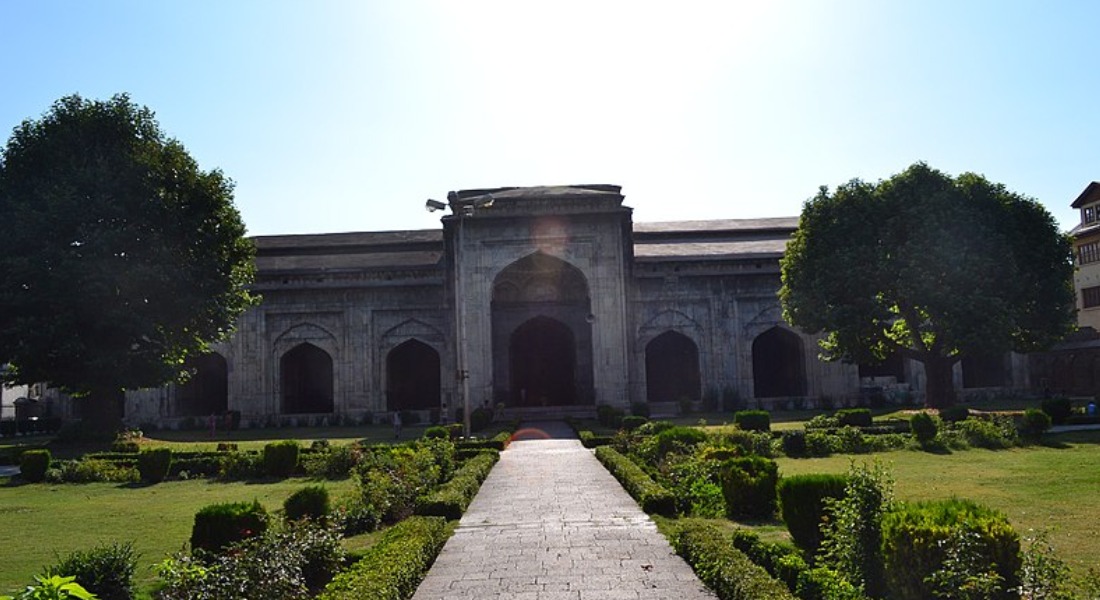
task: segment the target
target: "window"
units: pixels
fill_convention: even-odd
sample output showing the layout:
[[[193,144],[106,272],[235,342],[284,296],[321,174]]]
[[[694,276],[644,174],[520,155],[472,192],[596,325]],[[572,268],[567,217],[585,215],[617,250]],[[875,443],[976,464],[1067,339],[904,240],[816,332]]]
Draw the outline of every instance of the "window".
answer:
[[[1078,246],[1078,264],[1086,264],[1100,261],[1100,241],[1095,242],[1090,242]]]
[[[1100,286],[1096,286],[1094,287],[1082,288],[1081,292],[1082,300],[1082,308],[1090,308],[1100,306]]]
[[[1096,206],[1089,206],[1082,209],[1082,219],[1084,224],[1094,223],[1100,215],[1100,211],[1098,211]]]

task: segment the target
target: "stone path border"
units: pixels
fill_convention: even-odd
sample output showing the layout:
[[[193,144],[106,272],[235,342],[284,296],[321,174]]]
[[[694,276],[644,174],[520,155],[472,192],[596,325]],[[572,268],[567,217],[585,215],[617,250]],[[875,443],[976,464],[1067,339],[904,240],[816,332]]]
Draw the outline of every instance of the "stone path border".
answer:
[[[511,444],[486,480],[456,530],[417,591],[413,600],[617,600],[624,599],[683,600],[712,599],[716,596],[709,592],[620,485],[562,423],[537,423],[524,429],[538,432]]]

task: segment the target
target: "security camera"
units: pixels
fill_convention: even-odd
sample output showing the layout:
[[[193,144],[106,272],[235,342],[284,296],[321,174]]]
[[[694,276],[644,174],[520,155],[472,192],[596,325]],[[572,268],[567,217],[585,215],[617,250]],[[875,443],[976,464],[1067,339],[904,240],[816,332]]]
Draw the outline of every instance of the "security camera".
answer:
[[[426,202],[426,209],[430,212],[434,212],[438,210],[443,210],[448,206],[443,202],[432,199],[428,199]]]

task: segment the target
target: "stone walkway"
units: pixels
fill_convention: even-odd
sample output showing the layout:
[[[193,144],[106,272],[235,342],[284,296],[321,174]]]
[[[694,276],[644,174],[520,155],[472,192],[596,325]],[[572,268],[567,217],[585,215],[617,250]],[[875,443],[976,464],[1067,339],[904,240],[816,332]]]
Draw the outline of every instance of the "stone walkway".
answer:
[[[528,424],[541,433],[521,435],[501,457],[412,600],[525,600],[714,599],[683,560],[676,555],[656,527],[618,483],[562,423]]]

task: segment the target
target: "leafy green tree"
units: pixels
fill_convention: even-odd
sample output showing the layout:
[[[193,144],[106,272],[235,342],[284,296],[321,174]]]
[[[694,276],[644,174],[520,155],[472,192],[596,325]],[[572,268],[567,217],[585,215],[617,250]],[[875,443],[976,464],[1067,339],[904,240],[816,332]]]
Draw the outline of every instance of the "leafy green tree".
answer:
[[[927,405],[946,408],[955,402],[952,367],[964,357],[1040,349],[1060,339],[1073,324],[1072,251],[1068,238],[1059,231],[1052,215],[1036,202],[969,172],[954,178],[918,162],[899,174],[875,184],[854,180],[831,192],[825,187],[804,205],[799,225],[783,258],[780,296],[786,320],[811,333],[824,332],[823,358],[875,363],[894,353],[923,363],[927,377]]]
[[[244,237],[245,227],[232,201],[232,183],[219,171],[202,172],[180,143],[164,136],[150,109],[135,105],[126,94],[97,102],[74,95],[59,99],[41,119],[25,121],[14,129],[0,159],[0,364],[11,363],[1,378],[6,383],[44,382],[83,399],[84,417],[103,428],[121,419],[123,390],[161,385],[181,375],[184,360],[229,333],[239,315],[254,302],[246,288],[253,278],[253,245]]]

